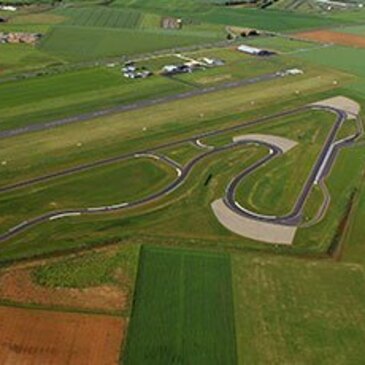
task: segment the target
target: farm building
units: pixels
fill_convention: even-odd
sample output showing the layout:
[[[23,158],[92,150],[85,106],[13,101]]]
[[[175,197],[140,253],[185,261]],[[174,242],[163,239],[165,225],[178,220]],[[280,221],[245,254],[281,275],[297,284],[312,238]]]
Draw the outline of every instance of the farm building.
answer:
[[[245,45],[240,45],[237,49],[238,51],[246,53],[251,55],[262,56],[267,56],[275,54],[276,53],[268,50],[267,50],[249,46]]]

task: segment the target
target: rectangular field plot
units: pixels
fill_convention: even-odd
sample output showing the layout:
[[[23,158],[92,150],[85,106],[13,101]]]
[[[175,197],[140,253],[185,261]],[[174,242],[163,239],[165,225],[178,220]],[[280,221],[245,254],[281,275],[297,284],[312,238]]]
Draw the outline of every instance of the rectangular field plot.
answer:
[[[123,364],[128,365],[167,365],[174,364],[225,365],[236,364],[235,333],[233,311],[230,256],[191,251],[144,247],[141,253],[140,265],[137,282],[135,301]]]
[[[24,365],[44,365],[48,364],[57,365],[118,365],[119,354],[123,333],[124,321],[116,317],[51,312],[7,307],[0,307],[0,365],[7,365],[19,364]]]
[[[363,344],[365,339],[364,281],[363,268],[359,265],[336,263],[323,260],[314,261],[284,257],[252,254],[236,255],[232,258],[232,265],[235,299],[238,358],[238,364],[296,364],[346,365],[363,363],[365,352]]]

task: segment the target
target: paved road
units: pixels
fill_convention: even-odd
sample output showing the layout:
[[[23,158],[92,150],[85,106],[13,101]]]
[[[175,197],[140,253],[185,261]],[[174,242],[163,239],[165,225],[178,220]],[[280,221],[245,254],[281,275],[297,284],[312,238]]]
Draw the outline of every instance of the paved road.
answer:
[[[224,90],[231,89],[280,78],[279,72],[277,73],[270,73],[261,75],[251,78],[244,79],[236,81],[228,82],[213,86],[204,88],[196,89],[182,93],[153,99],[146,99],[138,101],[134,103],[121,105],[102,110],[97,111],[74,116],[48,122],[28,125],[27,126],[10,130],[0,131],[0,139],[8,138],[19,135],[53,128],[64,125],[86,121],[100,117],[123,112],[135,110],[151,106],[189,98],[196,96],[202,95]]]
[[[1,189],[2,193],[59,177],[130,158],[139,158],[145,156],[158,159],[174,168],[177,173],[176,179],[162,190],[146,197],[132,202],[119,202],[114,205],[63,210],[48,212],[39,216],[22,222],[0,235],[0,242],[5,241],[30,228],[44,222],[51,221],[67,217],[105,213],[124,210],[149,204],[170,194],[183,184],[194,167],[207,157],[228,150],[253,143],[258,143],[268,149],[270,153],[259,160],[232,180],[226,191],[225,202],[229,208],[240,214],[248,216],[252,218],[279,224],[296,225],[301,215],[306,200],[316,180],[322,180],[326,175],[335,159],[335,155],[341,147],[351,145],[360,133],[346,140],[335,142],[337,132],[346,117],[343,111],[327,107],[322,108],[337,113],[337,119],[332,128],[320,155],[307,180],[293,210],[287,217],[275,217],[258,215],[238,206],[235,202],[236,189],[241,181],[251,173],[282,153],[277,146],[260,141],[252,140],[231,143],[221,147],[209,148],[204,152],[194,158],[182,167],[174,161],[160,154],[158,150],[188,142],[195,142],[203,138],[215,136],[228,132],[242,129],[268,121],[272,119],[297,113],[312,107],[302,107],[254,120],[250,122],[219,130],[203,133],[196,136],[157,146],[153,149],[139,151],[88,164],[78,166],[67,170],[10,185]]]

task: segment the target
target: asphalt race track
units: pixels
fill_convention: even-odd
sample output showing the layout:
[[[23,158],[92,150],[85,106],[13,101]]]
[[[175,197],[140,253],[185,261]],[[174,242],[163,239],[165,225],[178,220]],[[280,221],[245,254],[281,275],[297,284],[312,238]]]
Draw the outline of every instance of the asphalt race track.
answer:
[[[169,165],[176,170],[177,175],[176,179],[160,191],[142,199],[130,202],[119,202],[110,206],[91,207],[76,209],[52,211],[22,222],[0,235],[0,242],[6,241],[24,231],[42,223],[68,217],[115,212],[143,206],[169,195],[184,183],[195,166],[207,157],[225,151],[254,143],[262,146],[268,149],[269,153],[242,172],[231,181],[226,190],[224,201],[228,208],[238,214],[257,220],[283,225],[299,225],[303,208],[314,184],[321,182],[328,174],[339,149],[354,143],[362,131],[358,129],[357,134],[336,142],[337,133],[348,116],[345,111],[327,106],[305,106],[257,119],[252,121],[224,129],[212,131],[177,141],[157,146],[153,149],[138,151],[91,163],[77,166],[66,170],[0,188],[0,193],[4,193],[55,178],[64,176],[127,159],[145,157],[157,159]],[[281,155],[283,151],[276,145],[253,139],[248,139],[243,141],[233,142],[221,147],[214,147],[204,146],[200,141],[201,139],[251,127],[283,116],[292,115],[308,109],[322,109],[336,114],[336,120],[329,134],[321,152],[301,192],[291,213],[285,217],[265,216],[250,212],[235,203],[236,189],[241,181],[260,167]],[[187,142],[193,143],[202,148],[207,149],[183,166],[159,153],[161,149],[182,144]]]

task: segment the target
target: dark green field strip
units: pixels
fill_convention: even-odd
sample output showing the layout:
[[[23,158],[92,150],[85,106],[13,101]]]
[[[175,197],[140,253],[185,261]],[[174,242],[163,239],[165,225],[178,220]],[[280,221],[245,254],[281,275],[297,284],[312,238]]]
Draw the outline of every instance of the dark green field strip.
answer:
[[[67,96],[74,94],[78,94],[97,89],[101,90],[107,88],[120,85],[123,80],[121,75],[117,78],[115,72],[111,72],[105,69],[97,68],[84,70],[69,72],[25,80],[8,82],[0,85],[0,109],[17,107],[32,103],[40,103],[40,99],[44,103],[48,99]]]
[[[94,59],[100,59],[109,57],[128,56],[161,50],[172,49],[200,44],[209,44],[225,39],[214,34],[202,32],[180,32],[175,31],[167,32],[163,30],[151,30],[104,28],[80,26],[60,25],[53,27],[40,44],[41,49],[59,57],[63,57],[70,61],[80,61]]]
[[[146,246],[142,248],[131,323],[129,328],[123,363],[127,365],[170,365],[174,364],[225,365],[236,364],[236,355],[230,256],[224,255],[179,250],[156,248]]]
[[[69,20],[65,23],[72,25],[76,25],[92,27],[119,28],[137,28],[141,21],[142,13],[140,12],[128,9],[113,9],[105,7],[88,7],[86,8],[72,8],[60,9],[55,12],[57,14],[69,17]]]

